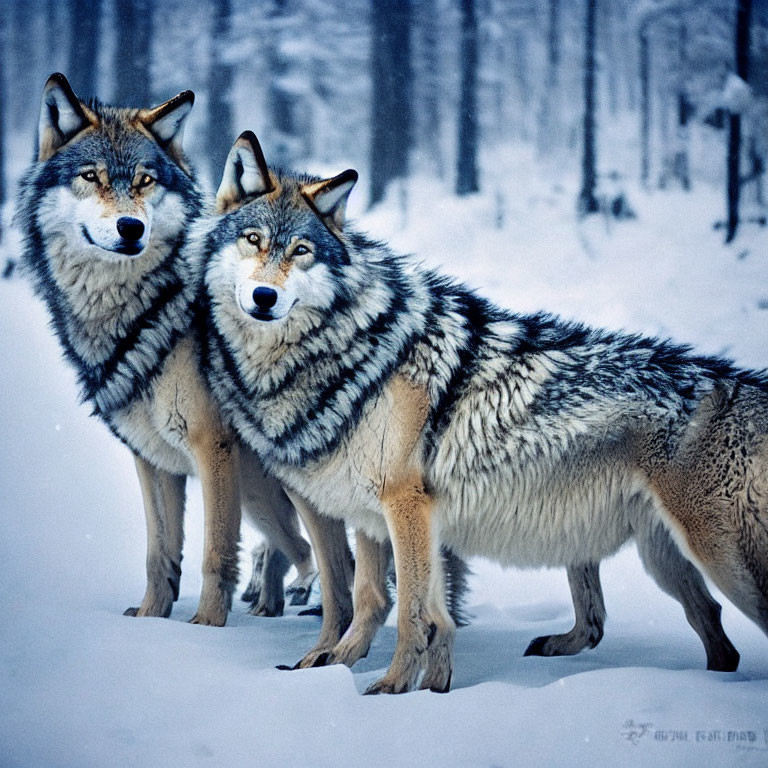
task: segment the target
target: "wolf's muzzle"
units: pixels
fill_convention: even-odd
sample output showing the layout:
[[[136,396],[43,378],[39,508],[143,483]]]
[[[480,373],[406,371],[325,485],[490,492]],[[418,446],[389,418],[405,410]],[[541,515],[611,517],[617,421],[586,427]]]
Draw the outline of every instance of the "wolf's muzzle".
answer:
[[[255,305],[259,314],[267,314],[277,302],[278,296],[277,291],[271,288],[264,286],[259,286],[253,290],[252,297]]]
[[[238,290],[238,299],[241,309],[251,317],[261,321],[271,321],[279,318],[283,313],[274,314],[280,299],[280,294],[275,288],[249,280],[243,283]]]
[[[145,227],[144,223],[140,220],[132,217],[122,217],[117,220],[116,225],[118,232],[123,239],[127,241],[139,241],[144,233]]]
[[[141,220],[131,217],[122,217],[117,220],[116,225],[117,230],[121,238],[121,242],[115,247],[115,251],[127,255],[137,255],[144,249],[144,245],[141,240],[145,230],[145,225]]]

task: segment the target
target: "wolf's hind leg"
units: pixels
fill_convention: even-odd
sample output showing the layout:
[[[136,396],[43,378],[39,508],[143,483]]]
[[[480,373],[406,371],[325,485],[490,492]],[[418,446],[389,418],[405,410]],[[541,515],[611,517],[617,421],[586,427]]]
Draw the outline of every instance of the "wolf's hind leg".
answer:
[[[711,595],[698,569],[684,557],[664,526],[652,520],[636,530],[638,551],[646,569],[663,591],[678,600],[683,606],[687,620],[699,636],[705,648],[707,659],[707,669],[719,671],[733,671],[737,669],[740,657],[738,652],[727,637],[721,623],[721,606]]]
[[[243,507],[247,518],[265,537],[270,550],[278,549],[297,570],[297,578],[285,589],[283,583],[271,578],[266,581],[260,580],[267,589],[279,590],[279,594],[256,595],[254,591],[249,599],[274,606],[284,601],[284,595],[288,596],[292,605],[306,605],[317,574],[312,558],[310,545],[301,534],[296,511],[279,482],[265,473],[258,459],[253,452],[244,449],[241,454],[241,488]],[[265,561],[261,567],[269,567],[269,563]],[[275,569],[279,562],[275,562],[270,568]]]
[[[574,565],[567,568],[568,579],[574,605],[575,625],[569,633],[537,637],[529,645],[523,655],[555,656],[573,655],[586,648],[595,648],[602,638],[606,613],[603,598],[599,574],[599,563],[592,562],[581,565]]]
[[[147,528],[147,588],[140,607],[127,609],[124,615],[166,617],[170,615],[173,602],[178,598],[181,569],[181,555],[183,543],[183,523],[186,476],[167,473],[155,467],[138,455],[134,455],[135,462],[143,497]]]
[[[351,666],[357,661],[367,655],[372,641],[377,632],[388,616],[392,606],[392,602],[387,586],[387,575],[391,554],[391,545],[389,541],[378,543],[360,531],[356,532],[356,555],[353,600],[354,613],[352,622],[342,638],[327,656],[325,663],[330,664],[341,663]]]
[[[261,587],[257,597],[247,612],[253,615],[264,617],[272,617],[284,615],[284,578],[290,567],[289,561],[279,549],[267,546],[263,553],[261,577]]]
[[[258,601],[261,590],[263,569],[266,554],[269,548],[265,540],[253,547],[251,552],[252,566],[252,574],[248,584],[241,596],[241,600],[252,603]]]
[[[323,617],[321,631],[315,646],[292,668],[297,669],[324,665],[329,654],[339,641],[352,620],[353,608],[350,590],[354,572],[354,561],[347,542],[345,525],[342,521],[321,515],[307,502],[298,495],[291,494],[291,499],[302,518],[311,539],[320,573]]]

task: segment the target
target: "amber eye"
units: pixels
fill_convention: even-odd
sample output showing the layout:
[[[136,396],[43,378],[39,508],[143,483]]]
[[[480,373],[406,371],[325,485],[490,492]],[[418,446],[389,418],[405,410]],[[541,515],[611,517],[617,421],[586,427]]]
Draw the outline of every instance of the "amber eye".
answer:
[[[257,233],[251,232],[245,236],[247,242],[255,246],[259,246],[261,241],[260,237]]]
[[[88,182],[94,183],[98,181],[97,173],[93,170],[87,170],[80,174],[81,178]]]
[[[156,180],[148,174],[143,174],[140,179],[138,185],[139,188],[143,188],[147,187],[152,184]]]
[[[310,249],[306,245],[300,244],[293,250],[293,255],[301,255],[310,253]]]

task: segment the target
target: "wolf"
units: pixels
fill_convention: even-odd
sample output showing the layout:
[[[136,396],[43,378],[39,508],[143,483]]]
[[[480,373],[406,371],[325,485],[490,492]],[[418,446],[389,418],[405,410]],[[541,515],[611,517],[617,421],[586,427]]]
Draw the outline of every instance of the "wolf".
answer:
[[[575,603],[576,625],[570,633],[534,639],[528,653],[573,653],[599,641],[605,616],[597,566],[633,538],[644,564],[661,588],[679,600],[706,650],[708,669],[733,670],[740,658],[721,626],[720,609],[701,577],[705,573],[736,606],[768,633],[768,377],[660,340],[590,328],[546,314],[519,314],[500,308],[454,280],[355,231],[345,222],[346,201],[358,178],[352,169],[328,179],[270,169],[254,134],[240,135],[229,155],[217,197],[218,215],[205,224],[207,234],[194,238],[209,314],[204,368],[214,394],[240,434],[284,485],[300,512],[316,524],[343,517],[370,542],[392,541],[397,579],[398,638],[391,666],[367,692],[448,691],[452,677],[454,626],[446,610],[439,549],[444,544],[461,556],[485,556],[506,565],[566,567]],[[329,650],[322,633],[309,662],[329,663],[349,655],[349,635]],[[356,569],[355,595],[377,590],[377,570],[366,566]],[[331,566],[319,556],[321,573]],[[358,628],[374,624],[362,616]]]
[[[48,79],[42,96],[36,157],[21,184],[16,219],[25,237],[23,260],[46,306],[66,359],[75,367],[83,400],[92,405],[93,413],[133,452],[145,508],[147,531],[147,589],[139,607],[126,610],[127,615],[168,617],[179,591],[186,476],[200,475],[205,507],[205,546],[202,593],[193,623],[224,626],[236,582],[240,518],[240,491],[247,515],[279,551],[263,565],[263,587],[251,611],[261,615],[282,614],[284,577],[290,560],[299,570],[293,599],[306,602],[315,573],[309,545],[300,534],[296,513],[277,481],[267,476],[253,452],[242,448],[214,402],[198,369],[196,283],[181,253],[190,225],[204,209],[204,201],[182,149],[183,130],[195,96],[189,90],[152,109],[125,109],[79,100],[65,77],[57,72]]]

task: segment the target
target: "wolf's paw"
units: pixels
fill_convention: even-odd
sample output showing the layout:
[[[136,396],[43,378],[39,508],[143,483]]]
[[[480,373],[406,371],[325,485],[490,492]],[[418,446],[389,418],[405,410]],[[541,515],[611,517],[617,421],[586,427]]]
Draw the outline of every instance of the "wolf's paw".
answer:
[[[322,646],[314,648],[310,651],[298,662],[293,666],[279,665],[277,669],[291,670],[304,669],[316,667],[328,666],[330,654],[333,648]]]
[[[313,584],[318,576],[318,572],[313,570],[304,576],[298,576],[286,589],[286,596],[290,598],[290,605],[295,606],[306,605],[310,596]]]
[[[203,586],[197,612],[189,623],[212,626],[224,626],[232,603],[232,594],[235,585],[234,581],[226,581],[222,579],[208,576],[204,577]]]
[[[454,631],[452,626],[447,626],[441,629],[437,628],[431,639],[427,652],[427,668],[420,685],[421,690],[429,690],[439,693],[446,693],[450,690],[453,668],[453,643]]]
[[[219,612],[212,614],[200,612],[199,610],[189,621],[190,624],[209,626],[215,626],[220,627],[225,625],[227,616],[225,612],[222,616]]]
[[[323,613],[322,604],[311,606],[306,609],[299,611],[298,616],[317,616],[322,617]]]
[[[260,590],[253,588],[251,584],[249,584],[245,591],[241,594],[240,599],[245,602],[254,603],[258,601],[260,596]]]
[[[707,664],[707,669],[711,671],[732,672],[737,670],[740,660],[740,654],[730,643],[726,638],[728,645],[716,650],[718,651],[708,653]]]
[[[254,602],[248,611],[249,614],[260,617],[278,617],[284,615],[284,599],[270,601],[262,600]]]
[[[368,687],[363,695],[394,694],[406,693],[413,689],[409,681],[394,678],[389,675],[385,676]]]
[[[420,689],[425,690],[430,690],[437,693],[449,693],[452,680],[452,670],[450,669],[431,669],[427,671],[420,685]]]
[[[367,656],[370,646],[370,639],[355,635],[351,635],[343,638],[329,653],[326,662],[328,665],[335,664],[343,664],[351,668],[358,661]]]
[[[135,617],[158,617],[167,618],[171,613],[173,605],[173,594],[167,586],[165,589],[148,589],[139,607],[130,607],[123,612],[123,615]]]
[[[548,657],[570,655],[574,655],[587,648],[595,648],[602,638],[602,631],[593,635],[573,631],[565,634],[542,636],[538,637],[531,641],[523,656],[543,656]]]

